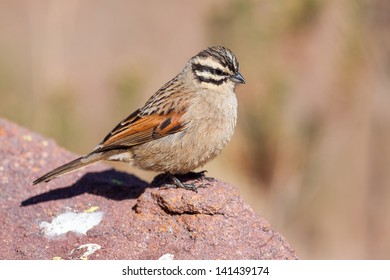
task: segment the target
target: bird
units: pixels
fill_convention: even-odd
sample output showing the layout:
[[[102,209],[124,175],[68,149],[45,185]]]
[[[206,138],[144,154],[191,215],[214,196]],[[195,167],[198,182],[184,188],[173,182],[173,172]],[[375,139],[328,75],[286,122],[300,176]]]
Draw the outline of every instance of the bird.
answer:
[[[182,71],[164,85],[148,99],[146,103],[115,126],[91,152],[54,169],[34,181],[33,185],[43,182],[48,182],[53,179],[68,173],[103,160],[124,162],[141,169],[159,172],[168,175],[174,187],[196,190],[193,184],[186,184],[180,181],[177,177],[182,174],[190,173],[216,157],[231,139],[237,122],[237,101],[235,90],[237,84],[245,84],[245,80],[239,71],[239,64],[237,58],[230,49],[220,46],[215,46],[204,49],[188,60]]]

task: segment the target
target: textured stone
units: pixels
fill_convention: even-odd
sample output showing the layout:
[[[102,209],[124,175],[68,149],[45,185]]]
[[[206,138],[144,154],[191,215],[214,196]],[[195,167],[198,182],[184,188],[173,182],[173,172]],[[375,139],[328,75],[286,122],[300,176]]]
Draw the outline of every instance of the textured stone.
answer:
[[[296,254],[283,237],[272,229],[266,221],[254,213],[242,199],[234,187],[219,181],[212,181],[204,188],[199,188],[197,192],[181,189],[159,189],[129,174],[109,169],[104,164],[97,164],[83,170],[72,173],[47,183],[33,186],[31,182],[43,173],[74,158],[74,155],[58,147],[54,142],[0,118],[0,223],[2,227],[0,234],[0,259],[157,259],[166,254],[172,254],[174,259],[297,259]],[[98,225],[95,219],[85,235],[72,231],[62,235],[51,237],[45,234],[47,227],[58,224],[51,221],[65,212],[85,213],[98,213],[102,220]],[[79,217],[78,222],[89,221],[87,214],[81,215],[65,215],[60,217]],[[201,179],[192,179],[195,183],[200,184]]]

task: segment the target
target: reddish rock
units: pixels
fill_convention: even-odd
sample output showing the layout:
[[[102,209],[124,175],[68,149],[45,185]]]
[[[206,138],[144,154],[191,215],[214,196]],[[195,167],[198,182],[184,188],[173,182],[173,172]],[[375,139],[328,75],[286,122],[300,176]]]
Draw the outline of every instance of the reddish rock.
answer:
[[[172,254],[174,259],[297,259],[296,254],[283,237],[272,229],[266,221],[255,214],[239,195],[234,187],[219,181],[213,181],[205,188],[199,188],[197,192],[181,189],[159,189],[129,174],[109,169],[102,164],[97,164],[84,170],[69,174],[45,184],[32,186],[32,181],[45,172],[76,157],[74,155],[58,147],[54,142],[0,118],[0,222],[2,226],[0,233],[0,259],[51,259],[55,258],[72,259],[157,259],[166,254]],[[53,230],[66,230],[69,225],[79,232],[72,231],[56,236],[47,236]],[[86,225],[94,225],[89,229],[82,228]]]

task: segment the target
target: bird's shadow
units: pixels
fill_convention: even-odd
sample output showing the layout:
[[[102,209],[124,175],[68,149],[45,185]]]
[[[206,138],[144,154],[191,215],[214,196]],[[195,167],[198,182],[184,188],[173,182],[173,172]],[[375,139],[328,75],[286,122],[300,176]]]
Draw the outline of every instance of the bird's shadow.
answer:
[[[136,177],[127,173],[116,171],[111,169],[103,171],[87,173],[72,185],[66,187],[54,189],[49,191],[29,198],[21,202],[21,206],[27,206],[49,201],[65,199],[77,196],[86,193],[102,196],[112,200],[119,200],[134,199],[139,197],[149,185],[147,182],[143,181]]]

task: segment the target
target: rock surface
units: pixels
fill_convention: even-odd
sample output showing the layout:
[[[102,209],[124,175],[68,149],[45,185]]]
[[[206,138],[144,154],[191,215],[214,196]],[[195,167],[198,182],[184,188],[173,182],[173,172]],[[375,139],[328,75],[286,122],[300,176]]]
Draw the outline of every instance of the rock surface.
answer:
[[[297,255],[284,238],[272,229],[266,221],[255,214],[239,195],[235,188],[223,182],[215,181],[205,188],[201,188],[196,192],[180,189],[159,189],[129,174],[116,171],[100,164],[64,176],[50,182],[32,186],[32,181],[45,172],[74,158],[74,155],[58,147],[54,142],[0,118],[0,222],[2,229],[0,233],[0,259],[158,259],[163,256],[178,259],[296,259]]]

